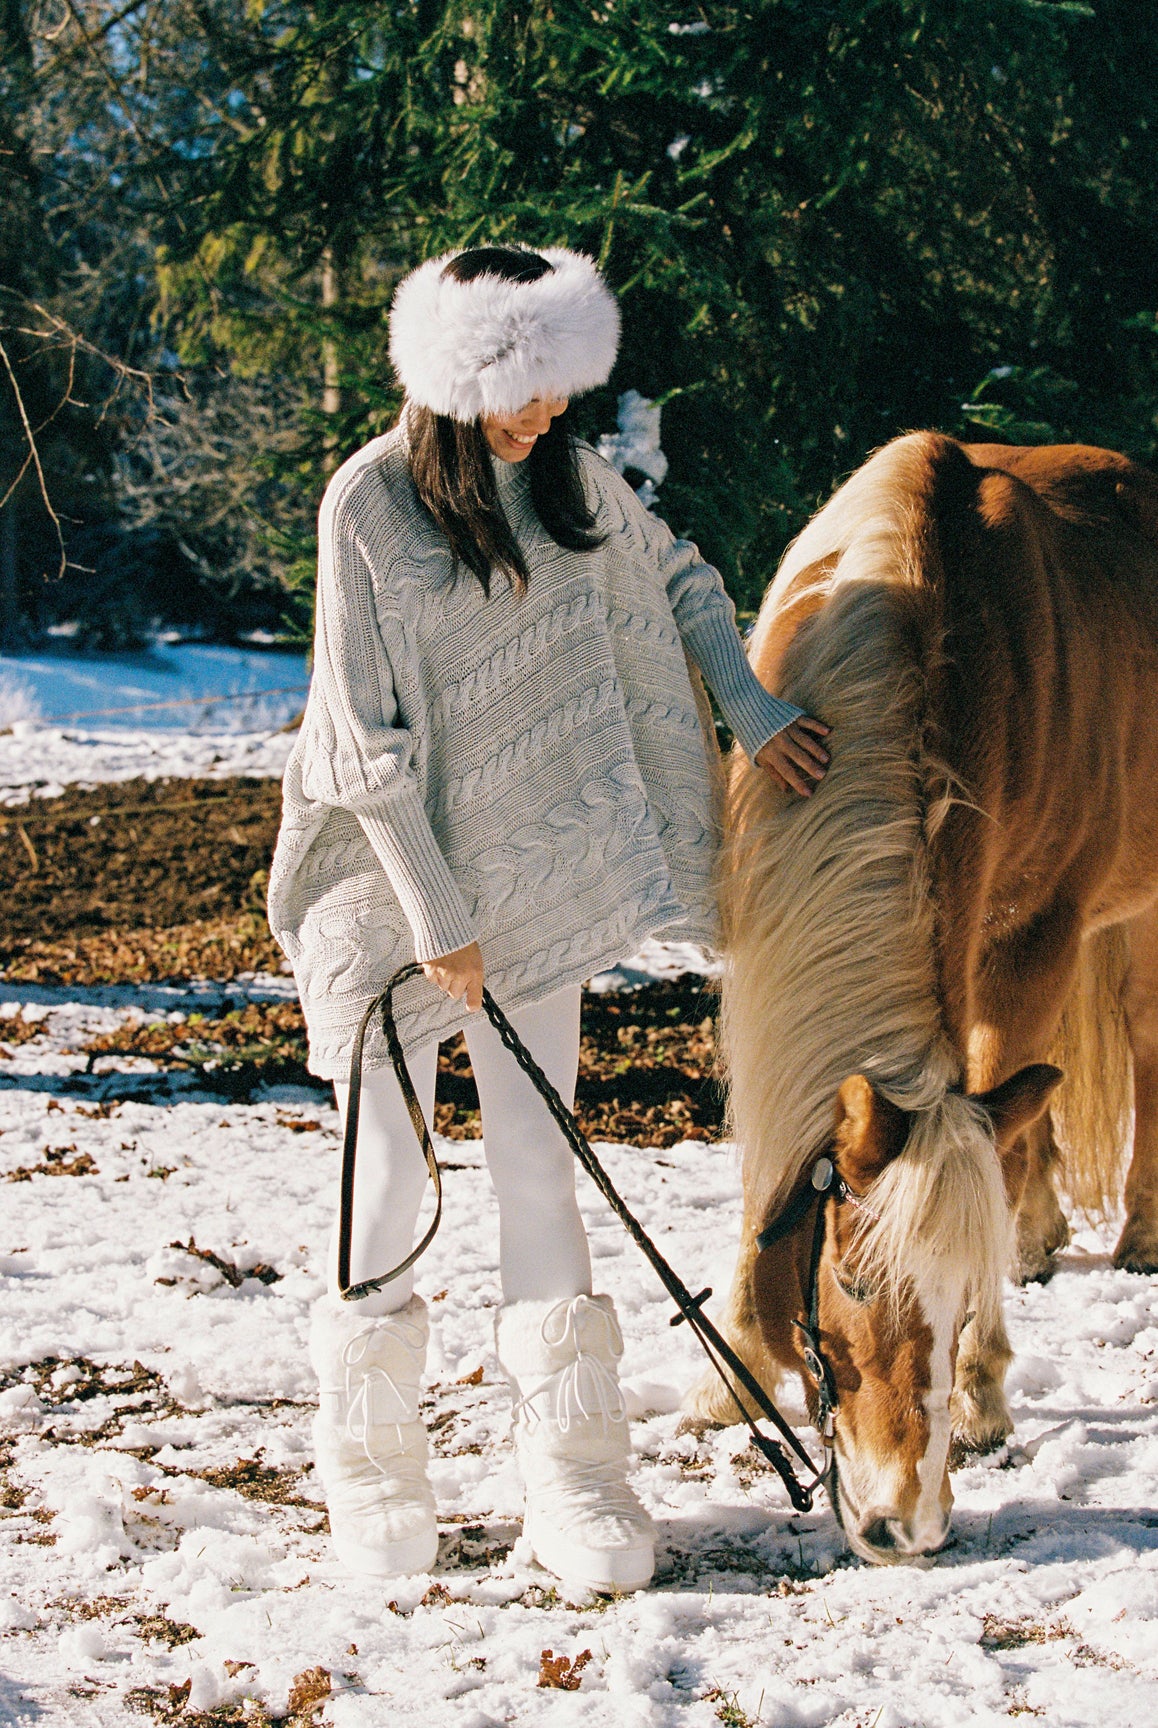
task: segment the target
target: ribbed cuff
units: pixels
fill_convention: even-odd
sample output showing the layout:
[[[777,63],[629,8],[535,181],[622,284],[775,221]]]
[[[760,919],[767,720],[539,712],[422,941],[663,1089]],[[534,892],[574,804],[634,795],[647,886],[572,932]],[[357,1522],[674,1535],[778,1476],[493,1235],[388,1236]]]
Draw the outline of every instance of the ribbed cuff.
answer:
[[[696,618],[683,637],[715,696],[726,722],[751,760],[764,744],[806,711],[769,693],[761,684],[750,666],[732,617],[721,608],[712,608]]]
[[[477,938],[476,927],[433,833],[418,792],[407,789],[392,796],[383,806],[357,811],[359,821],[400,902],[414,935],[416,960],[432,960],[466,946]]]

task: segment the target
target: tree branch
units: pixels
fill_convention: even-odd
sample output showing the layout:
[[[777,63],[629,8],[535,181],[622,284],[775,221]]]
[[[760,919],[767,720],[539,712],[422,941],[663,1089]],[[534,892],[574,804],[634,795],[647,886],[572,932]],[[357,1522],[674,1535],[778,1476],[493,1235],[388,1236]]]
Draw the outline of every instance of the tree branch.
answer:
[[[57,573],[58,577],[63,576],[68,563],[61,523],[51,501],[35,435],[33,431],[15,372],[4,344],[0,340],[0,358],[6,371],[14,393],[19,415],[29,447],[29,457],[36,470],[41,497],[45,508],[53,524],[60,555],[60,561]],[[27,460],[21,472],[21,478],[28,467]]]

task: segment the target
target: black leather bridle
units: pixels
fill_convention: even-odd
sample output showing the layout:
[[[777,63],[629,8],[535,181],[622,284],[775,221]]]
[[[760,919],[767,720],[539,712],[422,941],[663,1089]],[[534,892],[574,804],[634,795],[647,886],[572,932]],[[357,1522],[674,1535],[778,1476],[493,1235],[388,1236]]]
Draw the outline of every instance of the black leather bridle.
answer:
[[[816,1210],[803,1295],[805,1318],[793,1321],[802,1338],[804,1363],[815,1387],[817,1406],[815,1424],[825,1450],[825,1462],[821,1473],[835,1510],[838,1503],[832,1478],[835,1468],[834,1444],[835,1416],[839,1403],[834,1374],[822,1348],[819,1324],[819,1270],[824,1245],[828,1204],[851,1195],[830,1157],[821,1155],[814,1163],[808,1181],[778,1216],[755,1237],[760,1252],[793,1234],[814,1205]]]

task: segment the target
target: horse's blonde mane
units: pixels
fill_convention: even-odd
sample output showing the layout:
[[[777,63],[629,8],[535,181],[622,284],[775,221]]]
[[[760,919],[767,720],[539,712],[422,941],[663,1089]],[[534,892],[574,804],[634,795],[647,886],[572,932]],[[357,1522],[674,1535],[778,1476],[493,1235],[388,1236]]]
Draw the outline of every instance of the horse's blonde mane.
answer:
[[[744,1153],[746,1210],[756,1230],[782,1206],[832,1131],[837,1093],[844,1079],[859,1072],[913,1117],[907,1146],[877,1182],[868,1201],[877,1218],[862,1241],[863,1271],[896,1294],[908,1277],[919,1286],[968,1286],[973,1303],[987,1307],[997,1298],[1009,1251],[1009,1226],[999,1165],[983,1115],[960,1091],[960,1062],[944,1031],[938,989],[934,917],[927,858],[928,833],[948,794],[945,771],[929,754],[923,736],[926,700],[922,645],[929,596],[920,565],[933,474],[928,436],[913,436],[887,447],[845,485],[791,547],[763,605],[755,636],[754,659],[783,607],[823,594],[824,604],[799,628],[784,657],[778,692],[832,724],[832,767],[816,795],[806,800],[778,792],[762,772],[741,766],[732,787],[732,832],[723,885],[730,965],[724,1000],[723,1035],[734,1128]]]

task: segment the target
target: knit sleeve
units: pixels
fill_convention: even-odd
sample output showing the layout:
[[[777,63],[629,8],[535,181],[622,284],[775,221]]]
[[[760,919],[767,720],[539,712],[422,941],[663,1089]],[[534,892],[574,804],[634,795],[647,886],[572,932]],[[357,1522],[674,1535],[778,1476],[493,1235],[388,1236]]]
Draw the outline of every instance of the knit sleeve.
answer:
[[[432,830],[412,763],[412,735],[399,721],[394,679],[376,615],[369,567],[359,545],[351,514],[327,493],[319,521],[319,555],[314,670],[300,745],[302,791],[312,801],[352,811],[356,816],[399,901],[414,934],[416,959],[428,960],[461,948],[476,938],[475,926]]]
[[[681,639],[713,692],[726,721],[750,759],[754,757],[765,742],[806,711],[767,692],[751,668],[737,628],[735,610],[718,571],[705,561],[693,543],[676,537],[665,523],[644,508],[626,481],[600,461],[602,484],[611,484],[642,554],[664,585]]]

